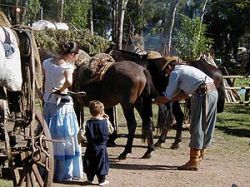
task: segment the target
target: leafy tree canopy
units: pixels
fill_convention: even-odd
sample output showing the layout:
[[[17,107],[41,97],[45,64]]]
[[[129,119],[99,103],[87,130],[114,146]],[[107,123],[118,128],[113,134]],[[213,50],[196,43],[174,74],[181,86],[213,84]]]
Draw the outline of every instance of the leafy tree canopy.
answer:
[[[202,53],[207,52],[210,48],[212,41],[212,40],[205,36],[206,29],[206,25],[202,24],[199,17],[192,19],[184,15],[180,15],[181,29],[177,32],[176,37],[175,46],[177,54],[182,58],[186,60],[194,60],[198,58]]]

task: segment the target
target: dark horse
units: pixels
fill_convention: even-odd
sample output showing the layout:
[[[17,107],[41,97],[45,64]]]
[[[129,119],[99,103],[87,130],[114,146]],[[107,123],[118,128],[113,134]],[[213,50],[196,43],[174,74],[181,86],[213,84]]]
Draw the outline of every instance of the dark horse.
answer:
[[[141,55],[131,52],[115,49],[108,51],[115,60],[132,60],[145,67],[148,69],[152,77],[153,83],[158,92],[161,93],[165,90],[168,83],[168,79],[165,76],[160,69],[160,64],[163,63],[164,58],[147,59],[147,55]],[[158,140],[155,145],[157,147],[161,145],[161,143],[165,142],[166,136],[172,122],[172,113],[175,117],[176,121],[176,135],[174,143],[172,144],[171,148],[175,149],[179,147],[179,143],[181,142],[182,130],[182,126],[184,118],[184,115],[181,109],[179,101],[177,101],[164,105],[160,105],[159,108],[158,126],[162,132]],[[217,112],[219,113],[224,110],[225,96],[225,89],[222,80],[222,74],[220,70],[214,66],[208,63],[203,59],[197,60],[187,64],[197,68],[201,70],[214,79],[216,87],[218,91],[219,96],[217,106]]]
[[[78,66],[76,72],[76,76],[74,80],[74,84],[76,91],[81,91],[83,90],[88,94],[84,97],[78,98],[78,102],[81,110],[84,106],[88,106],[90,100],[99,100],[104,103],[106,109],[112,108],[114,105],[121,104],[122,109],[127,122],[128,130],[128,136],[127,143],[123,152],[119,155],[118,159],[125,159],[128,153],[132,153],[132,148],[133,140],[135,132],[137,125],[134,112],[135,107],[142,119],[142,130],[143,139],[147,139],[148,147],[146,152],[142,158],[150,158],[153,150],[153,140],[152,123],[151,119],[152,115],[151,100],[154,97],[158,95],[153,85],[150,74],[146,69],[139,65],[133,62],[129,61],[120,61],[112,64],[107,70],[100,80],[88,81],[89,82],[84,81],[84,78],[80,71],[82,64]]]

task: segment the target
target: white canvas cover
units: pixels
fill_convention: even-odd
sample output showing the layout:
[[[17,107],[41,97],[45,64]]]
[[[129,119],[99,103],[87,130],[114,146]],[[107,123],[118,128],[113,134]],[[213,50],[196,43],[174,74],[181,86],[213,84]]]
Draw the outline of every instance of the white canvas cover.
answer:
[[[19,47],[18,48],[17,40],[14,34],[9,27],[0,27],[0,86],[5,86],[8,90],[13,91],[20,91],[22,86],[22,80],[21,63]],[[6,36],[6,33],[8,33],[8,36]],[[7,42],[6,40],[7,37]]]
[[[38,21],[33,23],[32,25],[32,29],[35,30],[44,30],[49,29],[58,30],[56,29],[61,30],[69,30],[69,28],[67,24],[65,23],[61,23],[57,22],[53,23],[49,21],[45,20],[40,20]]]

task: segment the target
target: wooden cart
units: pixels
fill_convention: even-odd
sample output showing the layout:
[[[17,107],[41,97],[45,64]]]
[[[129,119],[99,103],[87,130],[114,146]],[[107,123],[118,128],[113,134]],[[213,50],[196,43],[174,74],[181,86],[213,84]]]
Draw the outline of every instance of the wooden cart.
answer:
[[[36,98],[36,78],[35,74],[36,64],[34,55],[36,50],[32,44],[34,40],[31,29],[18,26],[12,28],[20,42],[20,49],[22,68],[23,83],[21,92],[10,92],[1,86],[2,92],[0,96],[0,121],[2,136],[1,134],[0,149],[0,174],[2,174],[2,169],[6,168],[10,171],[14,186],[52,186],[54,170],[54,164],[53,147],[50,132],[41,112],[37,113],[37,108],[43,108],[41,107],[35,107],[38,102]],[[11,111],[10,107],[13,103],[19,107],[19,112]]]

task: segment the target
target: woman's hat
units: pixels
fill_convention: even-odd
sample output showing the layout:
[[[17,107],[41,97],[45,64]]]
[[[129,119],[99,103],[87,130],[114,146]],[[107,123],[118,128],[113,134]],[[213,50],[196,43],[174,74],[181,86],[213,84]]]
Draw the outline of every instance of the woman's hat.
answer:
[[[177,61],[178,62],[179,61],[179,57],[175,56],[166,56],[168,57],[163,57],[165,62],[164,62],[162,67],[161,70],[163,71],[169,63],[174,62],[172,61]]]

